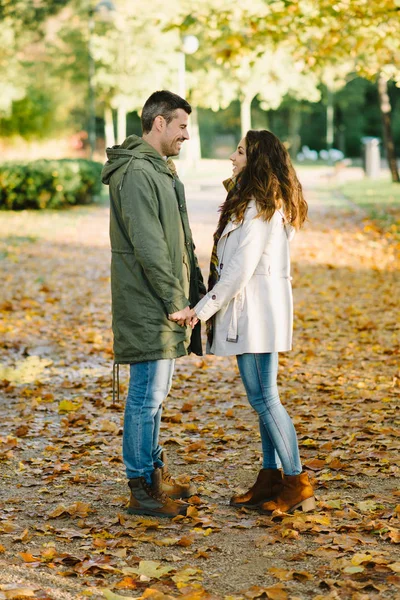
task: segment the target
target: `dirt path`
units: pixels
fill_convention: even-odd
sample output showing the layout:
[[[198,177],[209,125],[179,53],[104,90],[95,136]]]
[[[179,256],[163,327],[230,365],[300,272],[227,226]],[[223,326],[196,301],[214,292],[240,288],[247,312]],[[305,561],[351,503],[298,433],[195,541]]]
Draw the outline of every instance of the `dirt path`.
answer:
[[[296,424],[303,460],[315,479],[318,508],[316,514],[267,517],[228,508],[230,494],[252,482],[260,466],[260,448],[256,420],[247,403],[234,360],[212,357],[179,359],[173,389],[165,408],[162,437],[175,472],[189,472],[199,486],[190,517],[172,522],[130,517],[125,512],[127,489],[120,454],[123,405],[112,404],[110,380],[111,350],[108,265],[107,208],[103,207],[50,215],[4,214],[0,247],[3,293],[0,305],[1,367],[0,450],[2,481],[0,492],[0,598],[28,597],[26,592],[13,592],[17,584],[32,589],[31,597],[62,599],[102,598],[104,588],[127,597],[231,598],[339,598],[355,600],[399,597],[399,563],[398,418],[395,408],[399,390],[399,276],[394,245],[363,220],[363,214],[327,191],[317,191],[311,175],[306,182],[311,220],[293,243],[293,278],[295,305],[295,349],[280,358],[281,396]],[[206,270],[215,211],[223,196],[219,188],[196,181],[187,187],[194,234],[202,266]],[[127,373],[123,369],[121,395],[123,400]],[[159,567],[142,563],[146,560],[158,561]]]

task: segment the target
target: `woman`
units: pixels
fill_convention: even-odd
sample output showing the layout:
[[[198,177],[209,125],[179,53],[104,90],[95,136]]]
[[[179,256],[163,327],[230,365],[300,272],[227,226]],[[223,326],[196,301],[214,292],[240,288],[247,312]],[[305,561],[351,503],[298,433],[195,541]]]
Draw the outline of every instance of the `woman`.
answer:
[[[307,473],[302,471],[296,434],[292,421],[280,401],[277,387],[278,353],[291,350],[292,340],[293,309],[290,270],[289,241],[305,221],[307,214],[307,203],[285,147],[273,133],[265,131],[248,131],[230,158],[233,164],[233,179],[223,183],[228,190],[227,198],[220,210],[220,218],[214,238],[214,247],[210,268],[209,291],[194,308],[192,326],[200,319],[208,322],[208,351],[219,356],[236,355],[240,373],[250,404],[258,414],[263,454],[263,466],[254,485],[243,495],[233,496],[231,506],[253,508],[268,513],[278,509],[287,513],[300,508],[305,511],[315,509],[315,500]]]

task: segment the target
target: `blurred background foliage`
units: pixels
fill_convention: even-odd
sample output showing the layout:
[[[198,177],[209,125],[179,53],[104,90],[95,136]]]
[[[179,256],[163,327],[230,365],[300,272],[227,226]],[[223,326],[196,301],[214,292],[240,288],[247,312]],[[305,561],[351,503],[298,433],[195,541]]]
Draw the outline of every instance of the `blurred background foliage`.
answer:
[[[0,164],[0,210],[46,209],[63,208],[67,206],[89,204],[98,199],[101,189],[101,182],[100,177],[102,167],[101,163],[84,159],[70,159],[48,160],[42,160],[20,163],[14,161],[9,164],[7,162]]]
[[[363,136],[379,136],[388,159],[396,152],[400,135],[400,0],[339,0],[334,4],[327,0],[254,0],[234,5],[230,0],[150,0],[0,0],[0,147],[5,158],[32,157],[95,156],[102,160],[105,147],[122,141],[129,133],[141,134],[139,110],[151,92],[162,88],[185,94],[197,109],[193,116],[193,132],[200,131],[199,146],[203,158],[225,158],[248,128],[269,128],[286,142],[294,158],[304,145],[315,150],[338,148],[345,156],[359,157]],[[184,41],[187,36],[196,36],[199,48],[191,54],[183,55]]]

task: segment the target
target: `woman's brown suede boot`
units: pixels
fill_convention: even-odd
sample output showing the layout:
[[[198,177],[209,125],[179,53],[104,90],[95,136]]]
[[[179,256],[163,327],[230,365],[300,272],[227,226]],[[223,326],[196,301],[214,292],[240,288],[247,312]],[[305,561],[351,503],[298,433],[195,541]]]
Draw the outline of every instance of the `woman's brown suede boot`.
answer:
[[[301,509],[305,512],[315,509],[315,501],[313,489],[310,483],[306,471],[300,474],[291,476],[285,474],[283,477],[281,490],[274,500],[263,503],[260,507],[261,512],[269,514],[276,510],[283,512],[290,513],[297,509]]]
[[[282,483],[282,472],[277,469],[261,469],[255,483],[245,494],[241,495],[233,496],[230,501],[230,505],[239,508],[244,507],[252,509],[258,507],[264,503],[276,497],[280,490]]]

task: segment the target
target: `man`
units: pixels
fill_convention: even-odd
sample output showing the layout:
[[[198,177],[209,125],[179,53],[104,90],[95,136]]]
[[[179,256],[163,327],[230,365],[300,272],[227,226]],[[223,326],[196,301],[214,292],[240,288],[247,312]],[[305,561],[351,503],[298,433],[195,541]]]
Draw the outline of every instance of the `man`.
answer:
[[[172,517],[186,512],[187,505],[175,499],[188,497],[195,492],[192,482],[174,480],[168,473],[159,439],[162,405],[170,390],[176,358],[192,352],[202,355],[199,327],[190,328],[191,310],[205,290],[195,254],[186,208],[184,188],[169,157],[179,154],[183,142],[189,139],[187,128],[191,107],[184,99],[168,91],[159,91],[151,95],[144,105],[141,118],[143,137],[131,135],[120,145],[107,150],[108,160],[103,169],[102,181],[109,185],[111,209],[110,214],[112,312],[115,364],[130,364],[130,381],[125,410],[123,444],[123,456],[131,492],[129,513]]]

